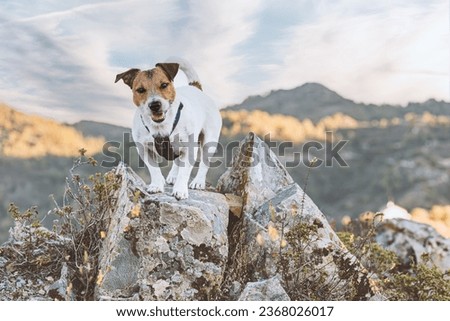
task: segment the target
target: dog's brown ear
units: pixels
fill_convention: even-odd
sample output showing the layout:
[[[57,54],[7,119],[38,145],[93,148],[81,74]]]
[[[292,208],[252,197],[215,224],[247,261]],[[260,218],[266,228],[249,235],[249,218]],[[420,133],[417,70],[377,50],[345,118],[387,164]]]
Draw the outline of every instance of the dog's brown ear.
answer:
[[[156,64],[156,67],[160,67],[165,73],[171,82],[172,81],[173,81],[177,73],[179,68],[179,64],[177,63],[160,63]]]
[[[140,71],[140,69],[133,68],[123,73],[116,75],[115,83],[116,83],[121,79],[122,79],[124,83],[130,87],[132,89],[133,82],[136,76]]]

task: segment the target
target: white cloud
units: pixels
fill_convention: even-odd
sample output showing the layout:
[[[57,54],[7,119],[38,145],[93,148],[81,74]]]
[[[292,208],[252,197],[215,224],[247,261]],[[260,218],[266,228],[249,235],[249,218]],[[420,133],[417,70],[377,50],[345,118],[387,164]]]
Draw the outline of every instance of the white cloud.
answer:
[[[271,66],[272,77],[263,87],[270,88],[275,82],[282,87],[292,87],[304,82],[313,81],[322,83],[345,96],[358,101],[378,103],[395,103],[404,104],[409,101],[422,101],[432,97],[449,100],[449,55],[448,5],[442,2],[426,7],[405,4],[393,6],[383,3],[383,10],[357,15],[348,15],[348,1],[344,1],[341,7],[339,3],[329,6],[322,3],[320,19],[316,23],[299,25],[290,29],[279,48],[279,54],[284,56],[284,64]]]

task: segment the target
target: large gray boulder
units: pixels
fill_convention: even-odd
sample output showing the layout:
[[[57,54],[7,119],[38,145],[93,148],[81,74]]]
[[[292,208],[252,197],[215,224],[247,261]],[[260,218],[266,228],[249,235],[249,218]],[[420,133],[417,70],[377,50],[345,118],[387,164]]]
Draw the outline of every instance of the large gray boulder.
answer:
[[[241,150],[234,156],[232,167],[219,179],[218,188],[222,193],[234,193],[242,197],[243,201],[241,217],[233,219],[230,234],[230,255],[233,259],[228,267],[225,283],[225,291],[229,285],[229,292],[233,293],[232,289],[238,281],[244,286],[248,282],[257,282],[269,279],[277,274],[282,276],[286,291],[291,299],[334,299],[351,298],[357,300],[371,299],[376,291],[366,271],[355,257],[349,253],[316,205],[292,179],[273,153],[266,144],[253,134],[249,134],[241,144]]]
[[[377,226],[377,232],[376,241],[385,248],[394,252],[399,258],[402,264],[406,267],[413,263],[423,263],[423,255],[427,256],[429,260],[426,264],[436,266],[443,272],[450,271],[450,239],[444,237],[438,233],[434,228],[427,224],[419,223],[414,221],[402,219],[393,219],[391,220],[385,220]]]
[[[99,281],[96,290],[96,298],[102,300],[124,299],[159,300],[200,300],[213,299],[221,284],[228,256],[227,226],[228,222],[228,206],[224,196],[218,193],[192,190],[188,200],[178,201],[167,193],[150,195],[145,192],[145,183],[129,168],[121,164],[115,172],[122,178],[122,185],[117,195],[117,204],[101,249],[99,259]]]

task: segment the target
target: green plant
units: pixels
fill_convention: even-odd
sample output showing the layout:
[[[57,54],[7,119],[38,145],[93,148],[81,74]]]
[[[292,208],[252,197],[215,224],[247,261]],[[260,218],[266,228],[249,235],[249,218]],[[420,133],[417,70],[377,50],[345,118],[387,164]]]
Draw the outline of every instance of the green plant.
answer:
[[[375,234],[375,227],[372,220],[361,222],[353,222],[350,226],[353,232],[349,230],[338,232],[338,235],[349,251],[357,257],[360,261],[372,274],[379,281],[378,285],[382,293],[388,300],[439,301],[446,301],[450,300],[450,272],[443,272],[431,263],[428,255],[423,255],[421,263],[413,263],[407,271],[398,269],[400,264],[399,259],[395,253],[385,249],[375,242],[374,238]]]
[[[429,260],[428,256],[422,256],[423,263],[413,264],[408,272],[394,274],[390,277],[384,280],[384,288],[390,300],[402,300],[425,301],[450,301],[450,274],[448,271],[444,273],[435,266],[428,266]]]

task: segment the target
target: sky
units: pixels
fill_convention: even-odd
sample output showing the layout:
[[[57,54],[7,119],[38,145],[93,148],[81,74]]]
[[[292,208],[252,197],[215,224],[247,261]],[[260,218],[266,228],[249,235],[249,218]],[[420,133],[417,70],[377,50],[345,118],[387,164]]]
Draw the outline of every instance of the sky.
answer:
[[[1,0],[0,8],[0,100],[19,110],[71,123],[84,119],[116,124],[130,127],[135,107],[132,103],[130,89],[121,83],[114,84],[115,75],[131,68],[148,69],[172,56],[180,56],[190,61],[199,75],[206,93],[213,97],[220,107],[238,103],[250,95],[266,94],[272,90],[296,88],[306,82],[319,82],[347,98],[366,103],[384,103],[406,105],[409,101],[420,102],[432,98],[449,101],[450,42],[449,5],[447,0],[380,0],[376,1],[356,0],[207,0],[108,0],[87,1],[77,0]],[[176,80],[176,85],[183,85],[186,80],[181,73]]]

